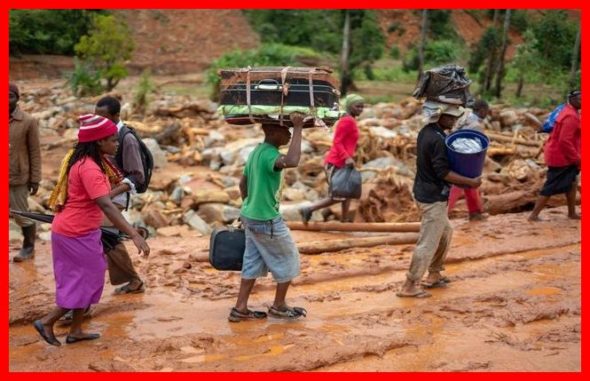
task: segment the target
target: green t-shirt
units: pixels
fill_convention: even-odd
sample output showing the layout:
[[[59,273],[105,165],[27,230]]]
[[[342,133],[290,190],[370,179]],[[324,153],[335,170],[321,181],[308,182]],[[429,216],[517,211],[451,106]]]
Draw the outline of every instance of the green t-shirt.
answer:
[[[243,174],[247,179],[247,189],[248,195],[244,201],[241,210],[241,214],[250,219],[266,221],[274,218],[280,215],[279,210],[279,205],[281,196],[282,182],[282,170],[275,170],[274,165],[280,153],[276,147],[267,143],[260,143],[250,155],[246,163]]]

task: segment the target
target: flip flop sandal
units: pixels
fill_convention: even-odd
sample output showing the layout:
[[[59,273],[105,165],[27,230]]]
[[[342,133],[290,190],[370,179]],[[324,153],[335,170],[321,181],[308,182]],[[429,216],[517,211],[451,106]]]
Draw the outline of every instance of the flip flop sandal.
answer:
[[[402,293],[401,291],[396,293],[396,296],[400,297],[415,298],[427,298],[432,296],[431,294],[423,290],[421,290],[417,292],[412,294]]]
[[[283,310],[280,310],[272,305],[269,309],[269,314],[274,317],[279,318],[296,319],[302,316],[306,318],[307,312],[304,308],[298,307],[287,307]]]
[[[142,280],[139,287],[135,289],[131,289],[129,288],[129,284],[127,284],[121,287],[115,289],[114,293],[115,295],[130,294],[134,294],[141,293],[145,292],[144,282]]]
[[[69,344],[75,343],[80,341],[93,340],[100,338],[101,335],[97,333],[91,333],[89,334],[85,334],[85,335],[81,337],[77,337],[68,335],[66,338],[66,343]]]
[[[448,282],[442,279],[440,279],[433,283],[422,282],[422,286],[428,289],[441,288],[446,288]]]
[[[55,337],[51,337],[45,332],[44,327],[40,320],[36,320],[33,324],[34,327],[43,339],[49,344],[55,346],[61,346],[61,342],[56,338]]]
[[[228,317],[229,322],[238,322],[246,320],[256,320],[263,319],[267,317],[266,313],[262,311],[254,311],[248,309],[246,313],[242,312],[238,310],[234,307],[232,308],[229,316]]]

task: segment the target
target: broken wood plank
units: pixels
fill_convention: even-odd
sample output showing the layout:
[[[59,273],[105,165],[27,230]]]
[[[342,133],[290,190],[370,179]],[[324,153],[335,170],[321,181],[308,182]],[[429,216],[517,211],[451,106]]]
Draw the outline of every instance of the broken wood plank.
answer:
[[[350,223],[328,222],[310,222],[306,224],[298,221],[288,221],[287,226],[293,230],[320,231],[341,231],[352,232],[356,231],[361,232],[420,232],[420,222],[402,223]]]
[[[489,132],[489,131],[485,133],[490,139],[494,141],[507,143],[523,145],[533,147],[538,147],[544,143],[544,141],[536,141],[528,140],[520,138],[516,138],[509,136],[497,133]]]
[[[418,233],[405,233],[403,234],[392,234],[385,236],[354,238],[334,240],[314,241],[302,245],[298,245],[299,252],[302,254],[309,254],[313,255],[328,252],[333,252],[351,248],[362,247],[372,247],[382,245],[391,245],[416,244],[418,237]]]

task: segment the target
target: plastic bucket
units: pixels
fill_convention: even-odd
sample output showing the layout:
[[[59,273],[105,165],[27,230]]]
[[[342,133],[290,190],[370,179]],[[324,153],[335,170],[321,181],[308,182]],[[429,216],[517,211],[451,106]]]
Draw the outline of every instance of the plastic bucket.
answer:
[[[475,130],[465,130],[458,130],[450,134],[446,137],[445,142],[447,149],[447,154],[449,161],[450,169],[455,172],[465,177],[474,178],[481,176],[483,169],[486,156],[486,152],[489,145],[489,138],[484,134]],[[464,153],[458,152],[452,148],[452,143],[459,138],[464,138],[478,140],[482,147],[482,151],[475,153]]]

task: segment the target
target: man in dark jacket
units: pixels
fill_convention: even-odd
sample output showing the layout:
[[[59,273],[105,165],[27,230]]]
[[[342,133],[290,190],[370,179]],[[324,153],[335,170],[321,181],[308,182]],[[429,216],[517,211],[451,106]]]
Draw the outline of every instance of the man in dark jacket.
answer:
[[[427,269],[429,274],[423,285],[427,287],[444,287],[449,280],[440,273],[444,270],[444,262],[452,238],[452,229],[447,214],[447,202],[449,194],[450,183],[476,188],[481,185],[481,177],[473,179],[462,176],[450,170],[445,145],[445,131],[450,130],[464,112],[460,106],[434,103],[430,102],[425,110],[426,117],[426,124],[419,133],[417,140],[417,170],[413,189],[415,201],[422,212],[421,227],[419,236],[405,281],[397,296],[402,297],[427,297],[431,295],[419,285]]]
[[[125,136],[117,154],[122,153],[120,163],[116,163],[124,175],[124,179],[121,185],[126,188],[124,192],[113,198],[113,203],[121,210],[125,209],[131,204],[130,196],[135,193],[136,186],[146,180],[141,159],[139,143],[135,137],[130,133]],[[134,268],[133,264],[127,251],[123,243],[119,243],[116,247],[107,253],[109,276],[112,285],[126,284],[114,290],[116,294],[138,293],[144,291],[144,284]],[[120,112],[121,106],[119,100],[111,96],[105,96],[98,101],[95,107],[95,113],[109,119],[116,124],[120,132],[124,124],[120,119]]]
[[[10,209],[28,211],[28,195],[36,195],[41,177],[41,159],[38,124],[36,120],[17,106],[20,96],[19,88],[13,84],[9,84],[9,157],[10,162],[9,175],[9,199]],[[21,262],[28,259],[33,258],[36,233],[36,225],[31,219],[15,216],[16,223],[21,227],[24,240],[20,252],[13,258],[13,262]]]

